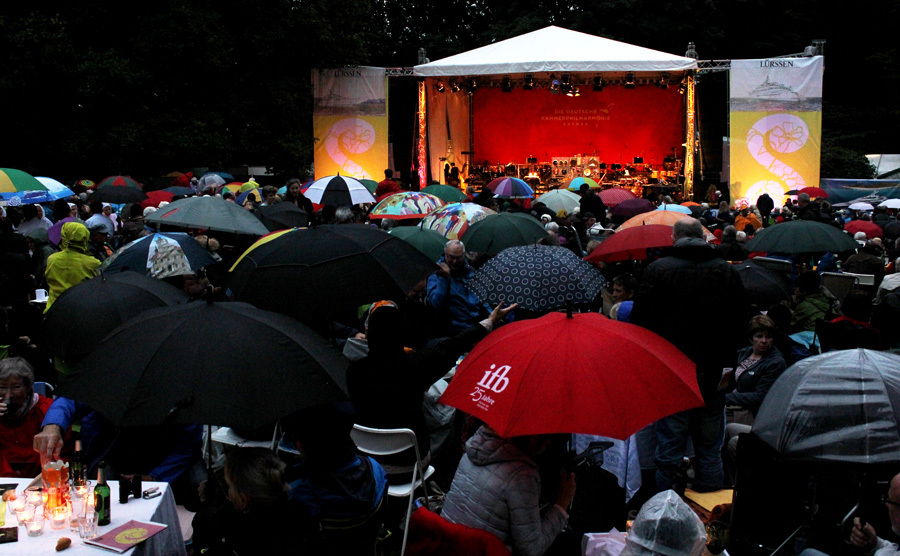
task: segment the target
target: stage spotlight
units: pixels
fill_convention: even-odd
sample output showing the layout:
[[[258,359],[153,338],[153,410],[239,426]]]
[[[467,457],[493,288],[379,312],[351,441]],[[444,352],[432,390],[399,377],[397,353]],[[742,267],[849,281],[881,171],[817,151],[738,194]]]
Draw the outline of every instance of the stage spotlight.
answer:
[[[439,81],[440,82],[437,82],[435,86],[436,90],[440,93],[444,93],[445,91],[445,86],[443,82]]]
[[[555,74],[550,74],[550,92],[554,94],[558,94],[560,89],[560,82],[555,76]]]
[[[602,91],[604,86],[603,81],[601,76],[595,76],[593,79],[593,88],[592,86],[593,91],[598,92]]]
[[[450,88],[451,92],[455,93],[460,91],[460,87],[457,81],[451,81],[450,84]]]
[[[635,77],[634,73],[630,72],[626,74],[625,85],[624,83],[625,88],[630,89],[634,89],[635,87]]]
[[[667,89],[669,84],[669,82],[668,77],[664,76],[661,76],[658,81],[656,86],[662,89]]]
[[[524,78],[523,90],[532,90],[534,86],[534,79],[532,75],[531,74],[527,74]]]
[[[511,92],[513,87],[511,80],[509,76],[505,76],[501,83],[501,91],[507,93]]]
[[[570,75],[568,74],[563,74],[562,76],[561,85],[569,85],[571,84],[570,79]]]
[[[571,97],[578,97],[581,95],[579,86],[577,86],[572,87],[571,85],[569,90],[566,94]]]
[[[474,94],[478,87],[478,86],[477,82],[475,78],[471,78],[467,87],[467,94],[471,96],[472,95]]]
[[[679,85],[678,92],[683,95],[686,91],[686,84],[683,80]]]

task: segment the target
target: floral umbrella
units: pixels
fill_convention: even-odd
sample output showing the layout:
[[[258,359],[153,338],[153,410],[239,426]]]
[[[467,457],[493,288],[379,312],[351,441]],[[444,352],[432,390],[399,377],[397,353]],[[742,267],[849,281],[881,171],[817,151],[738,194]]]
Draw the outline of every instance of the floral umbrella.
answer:
[[[423,218],[436,209],[445,205],[444,201],[435,196],[420,192],[402,192],[389,195],[380,201],[372,210],[369,215],[369,219],[412,219]]]
[[[488,215],[497,214],[492,210],[473,203],[466,202],[464,203],[450,203],[436,210],[424,218],[421,225],[424,229],[428,229],[436,231],[448,239],[457,239],[463,235],[471,224],[483,219]]]

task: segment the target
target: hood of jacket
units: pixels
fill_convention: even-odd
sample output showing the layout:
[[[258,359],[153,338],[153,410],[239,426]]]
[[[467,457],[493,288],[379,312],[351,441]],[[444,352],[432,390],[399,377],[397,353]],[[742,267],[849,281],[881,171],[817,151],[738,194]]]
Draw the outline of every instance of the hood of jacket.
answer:
[[[700,238],[681,238],[674,242],[671,254],[677,257],[694,261],[703,261],[718,258],[716,251],[712,245]]]
[[[466,444],[466,453],[469,459],[474,465],[481,466],[503,462],[525,462],[536,467],[532,459],[523,452],[509,440],[501,437],[492,429],[483,425]]]
[[[89,254],[89,242],[90,234],[87,228],[84,224],[76,222],[68,222],[62,225],[60,247],[64,250],[69,249],[84,254]]]

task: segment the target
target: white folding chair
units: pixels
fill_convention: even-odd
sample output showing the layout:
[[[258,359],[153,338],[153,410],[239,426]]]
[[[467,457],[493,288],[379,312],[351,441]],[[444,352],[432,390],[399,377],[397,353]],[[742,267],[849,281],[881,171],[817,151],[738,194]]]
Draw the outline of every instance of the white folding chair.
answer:
[[[388,485],[388,496],[399,498],[409,497],[408,507],[404,523],[404,532],[401,550],[401,556],[405,555],[408,531],[408,525],[413,506],[415,489],[421,485],[424,489],[427,498],[427,488],[424,483],[435,471],[431,465],[421,472],[422,462],[417,443],[415,432],[410,429],[378,429],[355,424],[351,433],[351,437],[361,452],[371,456],[378,460],[379,457],[392,455],[401,453],[412,448],[415,454],[415,459],[409,484]]]
[[[52,385],[46,382],[41,382],[37,381],[33,383],[33,390],[34,392],[46,397],[53,397],[53,393],[55,389]]]

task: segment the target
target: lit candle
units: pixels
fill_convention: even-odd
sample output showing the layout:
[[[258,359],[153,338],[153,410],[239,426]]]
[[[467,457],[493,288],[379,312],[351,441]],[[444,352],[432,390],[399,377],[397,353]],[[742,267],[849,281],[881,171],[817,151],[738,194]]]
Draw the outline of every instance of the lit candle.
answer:
[[[60,530],[66,527],[68,520],[68,511],[66,507],[57,507],[52,510],[52,514],[51,529],[56,530]]]
[[[39,536],[43,534],[43,516],[36,514],[34,518],[30,521],[26,521],[26,525],[27,531],[29,536]]]
[[[24,497],[23,497],[10,501],[11,507],[13,512],[17,512],[24,509],[26,501]]]

